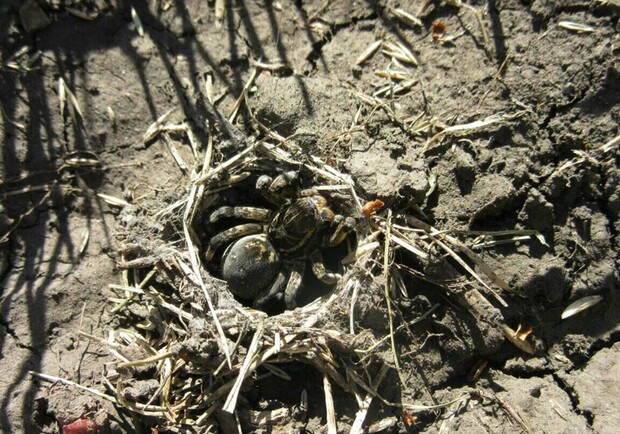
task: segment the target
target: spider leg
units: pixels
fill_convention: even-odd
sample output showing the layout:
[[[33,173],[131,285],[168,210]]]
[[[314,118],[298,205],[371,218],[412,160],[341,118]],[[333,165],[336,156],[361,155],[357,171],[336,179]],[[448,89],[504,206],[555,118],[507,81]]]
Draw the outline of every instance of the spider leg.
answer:
[[[303,278],[303,274],[305,266],[305,262],[300,260],[301,261],[293,261],[290,265],[290,275],[286,287],[284,291],[284,297],[286,308],[290,310],[294,309],[297,305],[296,300],[298,295],[301,288]]]
[[[267,302],[273,299],[277,299],[282,297],[282,290],[284,289],[286,282],[286,276],[284,272],[280,271],[271,285],[266,288],[257,294],[256,298],[254,299],[253,306],[259,309],[263,307]]]
[[[336,284],[341,277],[341,274],[328,271],[325,267],[323,262],[323,258],[320,250],[314,250],[310,256],[312,270],[316,277],[323,282],[327,284]]]
[[[275,204],[282,205],[288,200],[296,196],[298,177],[298,173],[294,171],[289,171],[278,175],[275,179],[267,175],[263,175],[258,178],[256,184],[256,188],[266,199]]]
[[[212,237],[209,242],[205,255],[206,260],[210,261],[219,247],[236,239],[244,236],[256,234],[263,232],[263,225],[255,223],[248,223],[246,224],[238,225],[223,231]]]
[[[339,214],[334,217],[334,222],[337,226],[336,227],[328,239],[324,240],[324,247],[331,247],[336,246],[343,242],[345,239],[354,228],[355,226],[355,220],[351,217],[345,217]]]
[[[229,206],[224,206],[219,208],[210,214],[209,221],[212,224],[224,218],[238,218],[248,220],[264,222],[268,221],[271,211],[263,208],[240,206],[233,207]]]

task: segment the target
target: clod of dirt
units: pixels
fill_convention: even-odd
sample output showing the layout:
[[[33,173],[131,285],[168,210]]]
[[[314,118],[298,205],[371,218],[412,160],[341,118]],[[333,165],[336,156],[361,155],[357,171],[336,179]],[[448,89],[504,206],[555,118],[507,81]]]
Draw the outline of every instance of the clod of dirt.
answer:
[[[401,198],[406,198],[414,203],[422,203],[425,193],[430,189],[425,169],[425,164],[417,152],[410,148],[406,149],[403,155],[393,158],[390,151],[380,146],[371,145],[367,151],[353,151],[347,163],[347,168],[354,178],[362,191],[370,198],[380,198],[386,202]]]
[[[614,255],[612,251],[612,238],[609,228],[610,223],[604,214],[583,205],[572,210],[566,225],[560,229],[556,235],[557,244],[562,247],[562,253],[567,259],[567,263],[577,271],[570,294],[575,298],[588,295],[601,290],[611,287],[615,272]]]
[[[298,130],[313,132],[317,140],[329,134],[349,126],[354,115],[350,93],[338,82],[327,79],[307,78],[298,76],[281,78],[269,76],[261,76],[256,80],[257,92],[249,100],[249,105],[255,109],[256,118],[267,126],[285,137],[290,136]],[[342,116],[348,112],[351,116]]]
[[[551,376],[545,376],[530,378],[517,378],[494,370],[490,370],[477,385],[483,387],[490,384],[497,392],[493,394],[484,394],[479,402],[471,401],[468,410],[459,421],[450,421],[442,427],[455,431],[462,432],[525,432],[515,419],[515,416],[520,417],[524,425],[532,432],[589,432],[586,419],[572,412],[566,410],[572,407],[569,397],[562,388],[558,386]]]
[[[134,381],[130,383],[131,385],[124,388],[122,392],[123,396],[127,399],[134,400],[147,399],[154,394],[159,386],[159,381],[151,379],[139,381]]]
[[[28,0],[19,8],[20,19],[23,26],[28,33],[33,33],[48,26],[51,22],[46,14],[36,1],[32,0]]]
[[[303,134],[305,147],[318,144],[321,148],[329,146],[334,133],[348,128],[354,115],[350,92],[339,83],[328,79],[295,77],[279,78],[261,76],[257,81],[258,90],[249,104],[256,108],[256,117],[268,127],[285,136]],[[355,179],[362,191],[369,197],[385,199],[393,201],[401,196],[420,204],[429,187],[423,157],[409,143],[408,139],[400,130],[386,127],[379,130],[372,141],[365,133],[354,134],[352,138],[352,149],[347,164],[347,169]]]
[[[537,231],[543,232],[552,229],[554,218],[554,209],[552,204],[536,189],[532,189],[528,192],[528,196],[518,216],[518,218],[525,228],[539,230]]]
[[[488,263],[510,283],[511,287],[543,302],[554,304],[559,302],[570,293],[571,282],[563,260],[552,254],[545,254],[539,257],[530,257],[521,252],[514,254],[508,255],[498,260],[491,258],[486,258]]]
[[[570,374],[560,374],[569,387],[573,388],[576,397],[578,410],[590,415],[597,415],[593,420],[592,427],[595,432],[603,434],[616,432],[620,424],[620,414],[617,410],[617,392],[620,388],[620,343],[616,343],[610,348],[602,349],[595,354],[582,371]]]
[[[434,210],[435,216],[442,219],[465,221],[471,226],[474,222],[498,216],[510,209],[517,197],[517,193],[510,179],[498,174],[488,174],[476,177],[470,190],[463,191],[454,178],[446,177],[440,177],[439,183],[440,193],[444,195],[442,200],[438,203]]]

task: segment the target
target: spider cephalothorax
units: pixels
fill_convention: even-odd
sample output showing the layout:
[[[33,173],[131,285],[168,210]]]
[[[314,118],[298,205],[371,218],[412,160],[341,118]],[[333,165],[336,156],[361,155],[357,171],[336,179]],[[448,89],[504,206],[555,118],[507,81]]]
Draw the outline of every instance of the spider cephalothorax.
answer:
[[[314,190],[300,190],[298,186],[298,176],[296,172],[285,172],[274,179],[266,175],[260,176],[256,182],[256,190],[268,201],[276,206],[275,210],[259,207],[237,206],[224,206],[213,211],[209,217],[209,224],[213,225],[225,219],[234,219],[253,222],[239,224],[218,233],[210,239],[205,256],[207,262],[213,261],[217,250],[228,244],[221,258],[221,277],[228,282],[231,292],[240,298],[252,301],[255,307],[261,308],[271,301],[284,298],[285,305],[289,309],[296,307],[306,265],[309,260],[313,272],[319,280],[332,286],[341,278],[339,274],[327,271],[324,265],[321,250],[339,245],[347,238],[355,224],[354,219],[335,213],[329,205],[327,198]]]

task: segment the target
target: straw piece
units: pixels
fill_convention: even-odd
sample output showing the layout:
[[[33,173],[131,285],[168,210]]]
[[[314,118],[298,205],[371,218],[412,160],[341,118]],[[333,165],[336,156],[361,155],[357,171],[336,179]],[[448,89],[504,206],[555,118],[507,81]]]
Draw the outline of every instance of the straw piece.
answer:
[[[50,382],[55,383],[59,383],[85,391],[116,404],[118,402],[114,397],[101,392],[95,389],[84,386],[69,380],[54,376],[40,373],[33,371],[27,372],[32,376],[39,379]]]
[[[388,369],[387,365],[382,365],[374,380],[372,385],[369,386],[364,383],[359,376],[351,371],[352,377],[358,385],[360,385],[367,393],[366,397],[363,400],[356,415],[355,419],[351,427],[350,434],[360,434],[364,431],[362,427],[373,399],[377,395],[376,391],[385,377]]]
[[[236,101],[233,107],[232,113],[229,117],[228,122],[232,124],[235,120],[239,110],[241,106],[245,100],[247,93],[254,83],[258,73],[258,67],[254,67],[250,76],[246,82],[242,90],[240,95]]]
[[[332,392],[331,385],[329,381],[329,377],[324,374],[323,377],[323,385],[325,397],[326,413],[327,424],[328,428],[327,430],[328,434],[337,434],[338,432],[336,417],[335,409]]]
[[[258,326],[248,350],[243,364],[240,370],[237,378],[232,389],[229,394],[223,406],[223,411],[230,413],[233,413],[235,409],[239,393],[244,379],[252,372],[251,368],[253,360],[257,354],[259,349],[259,342],[262,337],[264,328],[264,322],[261,321]]]
[[[191,188],[183,218],[183,229],[186,243],[195,280],[199,283],[201,289],[206,300],[220,339],[220,346],[224,352],[229,366],[232,366],[226,337],[220,322],[218,318],[210,295],[202,278],[200,270],[200,263],[197,250],[194,245],[193,241],[193,231],[190,224],[191,217],[195,211],[194,207],[198,193],[202,191],[200,186],[194,184]]]
[[[154,363],[158,361],[172,357],[175,353],[168,351],[145,359],[134,361],[123,362],[118,364],[116,368],[124,368],[131,367],[148,365]]]
[[[506,115],[501,116],[499,115],[493,115],[481,120],[472,122],[465,124],[451,126],[446,128],[429,139],[422,149],[423,153],[428,150],[436,143],[448,135],[460,134],[466,132],[482,129],[494,124],[499,123],[510,117]]]
[[[159,134],[161,132],[164,125],[170,115],[175,109],[170,109],[149,126],[147,130],[143,136],[143,142],[148,143],[155,139]]]

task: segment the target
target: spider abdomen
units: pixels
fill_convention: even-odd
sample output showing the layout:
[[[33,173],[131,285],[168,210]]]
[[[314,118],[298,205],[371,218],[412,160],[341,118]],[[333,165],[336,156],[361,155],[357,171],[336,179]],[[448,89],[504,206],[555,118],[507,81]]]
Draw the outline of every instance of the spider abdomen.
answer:
[[[278,253],[266,235],[261,234],[244,237],[231,244],[224,253],[222,264],[222,278],[227,281],[231,292],[238,297],[246,299],[252,299],[262,290],[267,287],[273,282],[281,267],[281,260]]]

